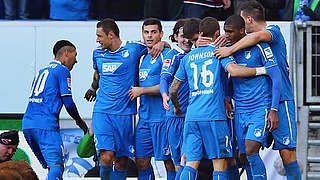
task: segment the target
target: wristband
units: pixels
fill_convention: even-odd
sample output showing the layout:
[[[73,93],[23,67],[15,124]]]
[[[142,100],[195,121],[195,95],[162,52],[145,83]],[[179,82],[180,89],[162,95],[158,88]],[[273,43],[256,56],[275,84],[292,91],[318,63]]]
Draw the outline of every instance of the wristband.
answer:
[[[89,89],[94,92],[96,92],[96,91],[91,85]]]
[[[266,67],[259,67],[257,68],[256,69],[256,76],[262,75],[266,75],[267,73],[266,69],[264,68]]]

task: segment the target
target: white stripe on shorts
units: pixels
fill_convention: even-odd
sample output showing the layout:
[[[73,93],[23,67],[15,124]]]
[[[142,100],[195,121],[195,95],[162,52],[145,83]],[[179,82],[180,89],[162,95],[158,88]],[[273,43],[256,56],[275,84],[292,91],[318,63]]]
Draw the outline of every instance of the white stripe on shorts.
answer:
[[[291,140],[293,140],[292,129],[290,115],[289,116],[287,101],[284,101],[286,110],[287,117],[289,125],[290,132]]]

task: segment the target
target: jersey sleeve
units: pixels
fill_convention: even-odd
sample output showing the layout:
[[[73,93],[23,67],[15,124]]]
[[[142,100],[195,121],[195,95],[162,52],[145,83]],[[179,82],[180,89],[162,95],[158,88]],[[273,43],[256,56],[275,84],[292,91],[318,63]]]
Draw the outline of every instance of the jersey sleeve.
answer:
[[[269,25],[271,26],[268,26],[264,29],[270,32],[272,36],[272,39],[270,43],[276,42],[280,41],[280,38],[281,34],[280,29],[279,27],[274,25]]]
[[[133,42],[135,45],[137,52],[138,54],[139,52],[139,56],[146,55],[147,55],[148,52],[147,49],[146,45],[144,43],[140,41],[133,41]]]
[[[259,47],[261,54],[262,57],[261,60],[262,63],[266,69],[269,68],[274,67],[272,66],[276,66],[278,65],[277,62],[276,58],[273,54],[273,53],[268,43],[260,43],[256,45]]]
[[[225,70],[226,72],[226,66],[227,68],[228,64],[233,63],[235,63],[235,61],[233,57],[231,56],[224,58],[220,60],[221,64],[222,64],[222,66]]]
[[[70,71],[65,68],[61,68],[59,72],[57,73],[59,85],[61,96],[65,96],[72,95],[71,90],[71,80]]]
[[[98,70],[97,64],[96,60],[95,55],[96,54],[94,50],[93,52],[93,57],[92,55],[93,63],[93,68],[96,70]]]
[[[161,70],[161,74],[170,74],[172,77],[174,74],[174,73],[177,69],[177,62],[175,61],[176,55],[171,54],[173,53],[168,53],[164,58],[164,60],[163,65]]]
[[[181,81],[187,80],[186,69],[185,70],[186,55],[182,60],[177,71],[175,75],[175,78]]]

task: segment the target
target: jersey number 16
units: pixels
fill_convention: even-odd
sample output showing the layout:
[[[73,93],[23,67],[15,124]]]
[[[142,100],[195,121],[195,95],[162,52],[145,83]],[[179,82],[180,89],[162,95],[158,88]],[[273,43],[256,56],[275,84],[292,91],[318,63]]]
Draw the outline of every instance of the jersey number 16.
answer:
[[[213,82],[214,75],[211,70],[207,69],[207,66],[213,63],[213,61],[214,60],[210,59],[206,61],[205,61],[202,66],[202,72],[200,72],[200,73],[202,80],[202,84],[207,88],[211,86]],[[198,68],[196,64],[194,63],[190,63],[190,67],[194,70],[193,74],[194,84],[194,88],[196,91],[199,87],[198,86]]]

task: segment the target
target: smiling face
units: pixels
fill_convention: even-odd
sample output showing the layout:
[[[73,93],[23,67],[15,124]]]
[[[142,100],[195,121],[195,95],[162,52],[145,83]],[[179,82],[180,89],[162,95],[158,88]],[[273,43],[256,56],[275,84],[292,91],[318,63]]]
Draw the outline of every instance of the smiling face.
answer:
[[[143,26],[142,35],[145,43],[148,49],[150,49],[156,44],[161,41],[161,39],[163,36],[163,32],[159,30],[158,25],[145,25],[147,26]]]
[[[111,45],[111,40],[108,35],[104,32],[102,27],[100,27],[96,29],[96,37],[97,35],[96,42],[98,42],[102,47],[102,49],[109,49]]]
[[[178,43],[178,47],[179,47],[186,52],[189,52],[191,50],[192,46],[191,40],[190,42],[187,38],[186,39],[183,35],[183,28],[180,28],[178,32],[178,36],[177,34],[174,34],[175,41],[176,40]]]

